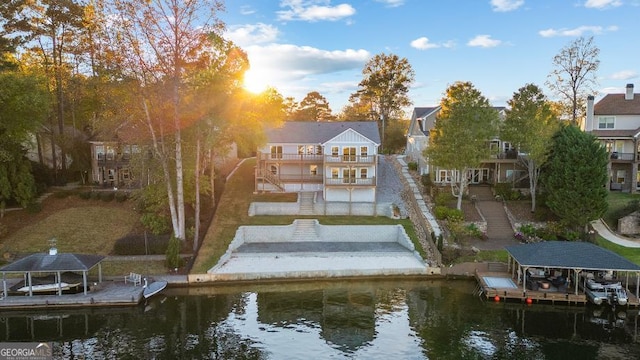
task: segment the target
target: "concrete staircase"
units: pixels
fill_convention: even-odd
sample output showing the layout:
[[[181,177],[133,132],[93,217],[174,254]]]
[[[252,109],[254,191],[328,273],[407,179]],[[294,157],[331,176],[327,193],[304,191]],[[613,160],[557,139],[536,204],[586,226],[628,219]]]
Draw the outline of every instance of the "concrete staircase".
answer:
[[[490,187],[486,186],[471,186],[469,189],[469,194],[476,199],[478,209],[487,222],[487,237],[492,240],[513,240],[514,233],[504,208],[502,201],[496,201]]]
[[[295,219],[295,228],[292,237],[290,241],[297,242],[320,241],[316,231],[316,224],[318,223],[316,219]]]
[[[298,194],[300,207],[299,211],[299,215],[313,215],[314,201],[315,193],[313,192],[299,192]]]

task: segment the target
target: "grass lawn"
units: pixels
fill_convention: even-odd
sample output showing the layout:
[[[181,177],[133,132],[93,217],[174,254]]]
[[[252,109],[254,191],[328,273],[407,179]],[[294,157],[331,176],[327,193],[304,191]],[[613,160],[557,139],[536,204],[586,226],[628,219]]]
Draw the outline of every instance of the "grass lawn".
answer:
[[[72,207],[60,210],[29,226],[26,225],[0,242],[0,254],[16,254],[25,253],[44,252],[48,251],[50,239],[56,238],[58,251],[68,253],[80,253],[106,255],[110,253],[116,240],[130,233],[140,217],[131,209],[110,207],[97,205],[93,206]]]
[[[220,257],[225,253],[239,226],[244,225],[290,225],[294,219],[303,218],[309,218],[318,219],[322,225],[347,225],[351,224],[366,225],[384,225],[401,224],[414,243],[418,252],[424,257],[426,253],[418,243],[417,238],[410,220],[396,220],[384,217],[348,216],[257,216],[251,217],[247,215],[250,203],[256,201],[270,202],[285,201],[297,201],[297,194],[262,194],[254,195],[254,176],[255,158],[244,162],[226,185],[225,190],[219,203],[217,213],[204,239],[191,272],[196,273],[204,273],[216,264]]]
[[[640,265],[640,248],[630,248],[621,246],[613,243],[605,239],[600,236],[596,240],[596,244],[604,248],[612,251],[625,258],[638,265]]]

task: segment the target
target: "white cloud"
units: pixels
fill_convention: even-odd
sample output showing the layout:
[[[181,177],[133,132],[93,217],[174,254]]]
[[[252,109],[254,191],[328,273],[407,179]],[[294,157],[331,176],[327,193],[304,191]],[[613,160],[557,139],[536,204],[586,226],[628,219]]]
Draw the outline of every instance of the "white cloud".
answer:
[[[593,8],[602,9],[612,7],[617,7],[622,5],[622,1],[618,0],[587,0],[584,6],[587,8]]]
[[[618,30],[618,26],[611,26],[604,28],[601,26],[582,26],[572,29],[560,28],[562,29],[548,29],[539,31],[539,34],[543,37],[549,37],[568,36],[572,37],[581,36],[586,33],[601,34],[606,31],[609,32]]]
[[[467,44],[468,46],[475,47],[480,47],[489,48],[498,46],[503,42],[499,40],[491,39],[491,35],[477,35],[477,36],[470,40]]]
[[[419,38],[414,40],[410,42],[411,47],[421,50],[423,50],[435,48],[439,48],[441,45],[430,42],[430,40],[426,37],[421,37]]]
[[[256,44],[260,44],[273,42],[278,38],[279,30],[271,25],[260,23],[255,24],[251,24],[232,26],[229,27],[225,35],[229,39],[241,47]]]
[[[405,0],[375,0],[375,1],[386,4],[389,7],[398,7],[404,5]]]
[[[240,7],[240,13],[243,15],[250,15],[255,13],[255,11],[251,6],[247,5],[244,5]]]
[[[493,11],[500,12],[507,12],[515,10],[522,6],[524,4],[524,0],[491,0],[491,4],[493,8]]]
[[[638,72],[637,72],[633,70],[622,70],[611,75],[611,79],[618,80],[627,80],[636,78],[639,76]]]
[[[296,20],[313,22],[318,21],[335,21],[352,16],[357,12],[351,5],[345,3],[334,6],[321,5],[327,3],[326,1],[316,0],[282,0],[279,7],[290,9],[277,12],[279,20],[290,21]]]

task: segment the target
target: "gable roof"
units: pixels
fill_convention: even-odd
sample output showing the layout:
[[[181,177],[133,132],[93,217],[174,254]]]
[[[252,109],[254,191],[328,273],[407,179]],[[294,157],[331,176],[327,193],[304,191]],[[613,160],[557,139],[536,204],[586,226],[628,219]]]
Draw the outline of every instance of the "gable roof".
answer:
[[[611,251],[587,242],[571,241],[547,241],[536,243],[507,246],[506,249],[511,255],[521,266],[538,267],[547,267],[592,270],[635,271],[640,271],[640,266]]]
[[[625,94],[608,94],[594,105],[594,115],[640,115],[640,94],[635,93],[632,100],[625,100]]]
[[[91,269],[105,258],[104,256],[83,254],[59,253],[52,255],[48,253],[36,253],[15,261],[0,268],[0,272],[30,272],[87,271]]]
[[[360,121],[358,122],[285,122],[282,127],[278,128],[266,129],[267,143],[283,143],[306,144],[322,144],[334,138],[350,128],[375,143],[380,145],[380,137],[378,129],[378,124],[374,121]]]
[[[415,107],[413,113],[413,117],[411,118],[422,118],[429,115],[440,108],[440,106],[435,106],[433,107]]]

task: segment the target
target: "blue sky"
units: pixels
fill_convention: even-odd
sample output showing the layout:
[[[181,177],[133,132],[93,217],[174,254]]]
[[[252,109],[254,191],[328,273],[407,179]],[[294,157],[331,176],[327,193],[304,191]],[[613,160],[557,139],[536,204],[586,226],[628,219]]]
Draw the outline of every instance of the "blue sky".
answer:
[[[553,67],[552,59],[564,47],[580,36],[594,37],[595,45],[600,48],[600,67],[597,73],[599,83],[597,96],[613,92],[623,92],[626,83],[635,83],[636,93],[640,87],[640,45],[638,27],[640,23],[640,0],[325,0],[226,0],[226,11],[219,16],[227,25],[225,36],[247,51],[252,68],[247,77],[253,88],[259,90],[267,85],[274,86],[284,97],[293,97],[299,102],[308,92],[317,91],[326,97],[334,113],[341,110],[362,79],[362,70],[366,62],[378,53],[394,54],[407,59],[415,72],[415,82],[409,91],[412,107],[437,105],[447,87],[456,81],[470,81],[496,106],[504,106],[518,89],[528,83],[534,83],[542,87],[550,98],[556,98],[544,84]]]

